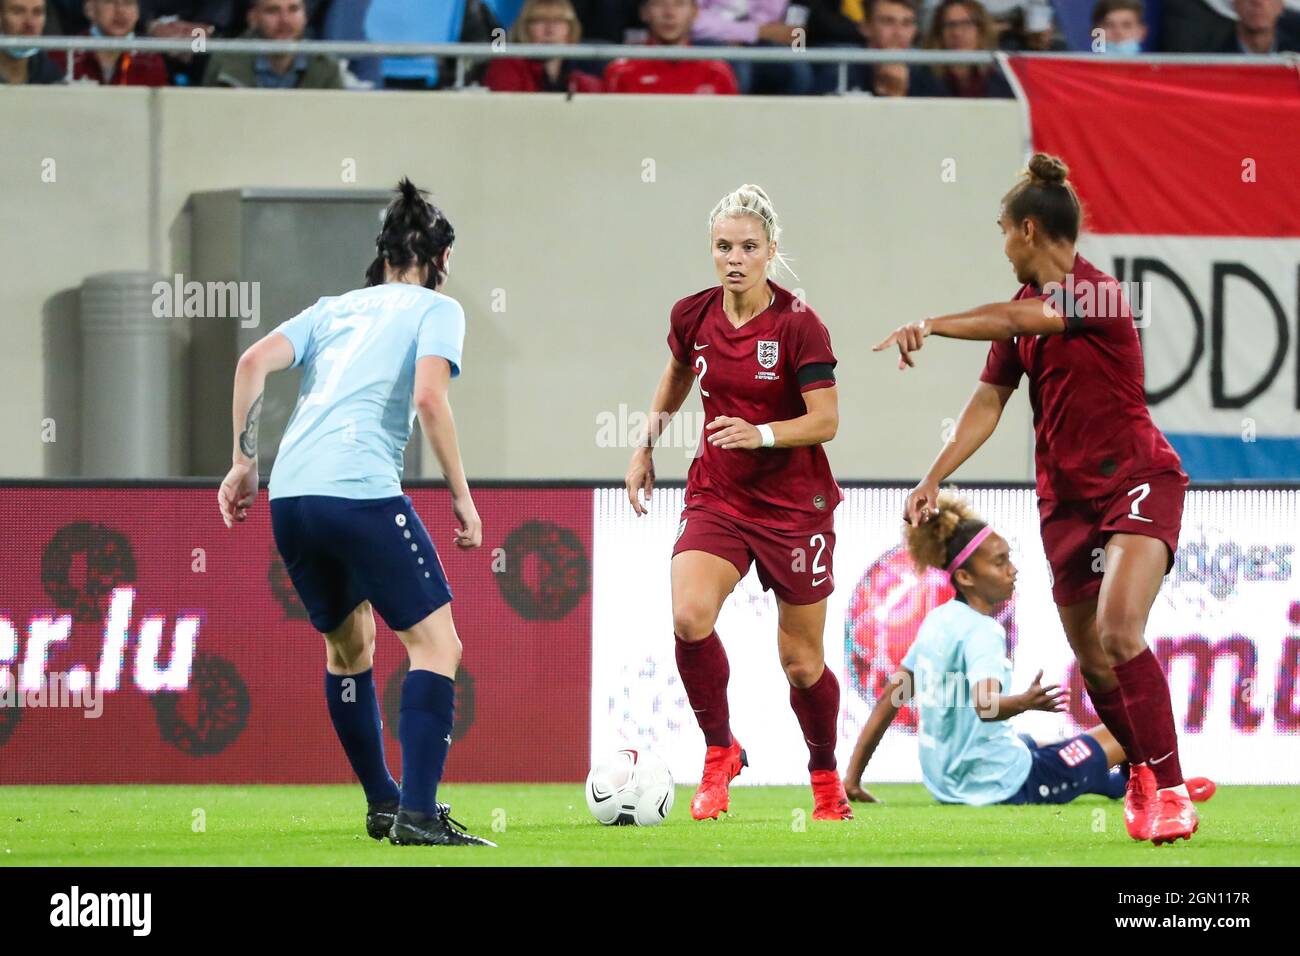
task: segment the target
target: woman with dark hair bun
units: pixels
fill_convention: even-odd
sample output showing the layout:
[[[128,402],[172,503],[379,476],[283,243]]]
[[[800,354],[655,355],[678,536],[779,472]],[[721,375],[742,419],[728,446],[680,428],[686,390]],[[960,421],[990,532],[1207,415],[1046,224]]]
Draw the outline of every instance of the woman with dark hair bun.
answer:
[[[304,370],[298,402],[279,445],[268,488],[274,539],[296,590],[326,645],[326,700],[332,723],[367,798],[366,830],[372,838],[397,844],[495,845],[465,832],[436,798],[451,739],[460,644],[450,610],[451,592],[434,544],[400,483],[404,452],[417,414],[449,484],[457,527],[454,543],[465,550],[480,547],[483,531],[464,473],[448,395],[450,380],[460,374],[465,321],[460,304],[437,290],[447,278],[455,234],[449,220],[405,177],[386,212],[364,288],[323,298],[252,345],[239,359],[233,394],[234,462],[219,491],[219,507],[227,528],[245,520],[258,492],[258,427],[266,375],[300,364]],[[401,787],[387,771],[372,665],[376,628],[371,606],[398,635],[408,651],[411,665],[402,685],[398,733],[402,754]]]
[[[985,442],[1022,377],[1027,377],[1036,435],[1036,467],[1041,531],[1059,616],[1096,712],[1130,758],[1132,766],[1124,805],[1129,836],[1159,844],[1190,838],[1200,824],[1180,768],[1177,736],[1166,676],[1144,638],[1148,617],[1165,575],[1174,565],[1187,480],[1178,456],[1151,419],[1145,399],[1143,356],[1134,318],[1119,282],[1083,258],[1075,249],[1084,212],[1065,165],[1058,157],[1038,152],[1017,184],[1003,198],[999,223],[1006,255],[1021,286],[1013,300],[901,326],[874,349],[899,349],[899,369],[910,368],[928,335],[991,342],[981,380],[960,417],[954,434],[907,500],[906,519],[916,525],[934,518],[939,485]]]

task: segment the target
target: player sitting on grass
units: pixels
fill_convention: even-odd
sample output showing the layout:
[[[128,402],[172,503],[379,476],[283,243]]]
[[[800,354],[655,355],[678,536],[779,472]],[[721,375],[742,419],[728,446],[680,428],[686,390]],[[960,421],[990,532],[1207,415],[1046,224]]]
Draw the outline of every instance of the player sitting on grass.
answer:
[[[885,687],[858,739],[844,783],[851,801],[878,802],[860,783],[866,766],[900,707],[915,695],[918,704],[921,769],[925,785],[940,802],[976,805],[1068,802],[1083,794],[1100,794],[1115,799],[1124,795],[1128,775],[1123,748],[1102,724],[1067,740],[1039,746],[1030,735],[1015,733],[1007,719],[1030,710],[1058,713],[1066,709],[1067,693],[1056,685],[1041,686],[1042,670],[1023,693],[1009,694],[1011,671],[1004,629],[993,614],[1012,595],[1017,575],[1006,540],[976,516],[965,500],[946,492],[939,495],[937,512],[929,521],[904,527],[907,549],[919,569],[938,568],[949,574],[957,596],[928,613],[899,669]],[[1215,785],[1203,777],[1186,781],[1193,800],[1209,799]]]

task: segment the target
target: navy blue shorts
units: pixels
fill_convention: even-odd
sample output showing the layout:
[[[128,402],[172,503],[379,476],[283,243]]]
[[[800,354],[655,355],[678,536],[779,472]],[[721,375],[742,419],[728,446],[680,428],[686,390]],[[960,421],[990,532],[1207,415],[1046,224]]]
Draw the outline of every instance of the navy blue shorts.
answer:
[[[1020,734],[1031,753],[1031,766],[1029,774],[1021,789],[1003,802],[1009,804],[1064,804],[1083,794],[1099,794],[1114,798],[1123,796],[1127,778],[1119,771],[1111,772],[1102,746],[1091,736],[1084,734],[1053,744],[1038,746],[1030,735]]]
[[[314,627],[321,632],[333,631],[362,601],[368,601],[392,630],[407,630],[453,598],[437,552],[409,497],[403,495],[380,499],[352,499],[328,496],[279,497],[270,502],[273,535],[289,575]]]

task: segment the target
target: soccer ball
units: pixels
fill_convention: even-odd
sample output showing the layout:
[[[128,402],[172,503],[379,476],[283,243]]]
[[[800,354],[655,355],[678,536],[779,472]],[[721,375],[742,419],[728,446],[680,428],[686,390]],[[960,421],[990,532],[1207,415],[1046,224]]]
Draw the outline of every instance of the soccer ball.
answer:
[[[586,798],[589,809],[598,822],[605,825],[657,826],[668,816],[674,801],[674,782],[668,767],[661,759],[646,751],[624,749],[598,760],[588,776],[586,783]]]

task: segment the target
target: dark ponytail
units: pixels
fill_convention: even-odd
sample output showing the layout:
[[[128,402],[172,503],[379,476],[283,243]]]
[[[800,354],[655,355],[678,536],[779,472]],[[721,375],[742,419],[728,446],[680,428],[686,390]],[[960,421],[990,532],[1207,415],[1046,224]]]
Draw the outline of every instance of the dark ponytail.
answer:
[[[440,210],[425,199],[426,194],[404,176],[397,185],[395,197],[388,206],[381,230],[376,240],[377,255],[366,271],[366,286],[373,286],[385,283],[385,266],[389,265],[399,272],[412,268],[428,267],[426,287],[436,290],[445,277],[437,264],[445,250],[453,244],[455,236],[453,227]]]
[[[1069,169],[1060,158],[1044,153],[1036,153],[1032,157],[1022,177],[1003,198],[1004,214],[1015,225],[1029,218],[1036,219],[1047,236],[1055,240],[1077,241],[1083,213],[1078,196],[1068,177]]]

